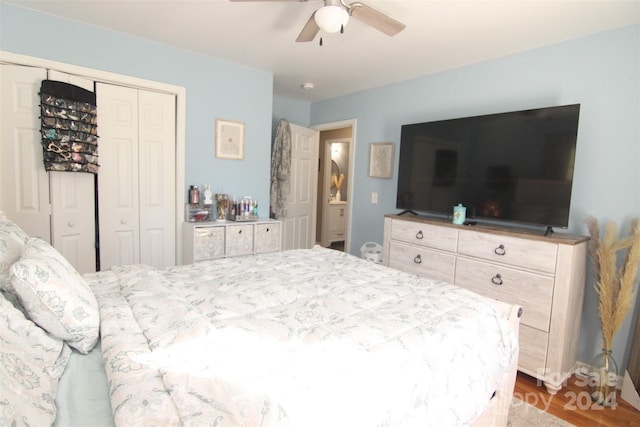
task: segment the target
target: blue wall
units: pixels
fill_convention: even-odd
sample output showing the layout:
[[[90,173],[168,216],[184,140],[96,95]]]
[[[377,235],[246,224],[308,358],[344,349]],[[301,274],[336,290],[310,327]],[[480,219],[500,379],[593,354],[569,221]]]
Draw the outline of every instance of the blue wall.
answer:
[[[270,185],[270,156],[273,86],[273,74],[189,52],[130,36],[0,3],[0,49],[6,51],[182,86],[186,88],[186,160],[185,185],[211,184],[212,191],[239,196],[249,195],[261,201],[260,215],[267,216]],[[215,118],[245,122],[245,160],[216,159],[214,150]]]
[[[629,27],[448,71],[342,97],[312,104],[310,124],[317,125],[352,118],[357,118],[357,138],[355,160],[353,202],[353,218],[359,219],[352,223],[352,252],[368,241],[382,242],[383,215],[395,212],[396,179],[376,179],[368,177],[368,151],[370,142],[392,141],[399,145],[401,124],[557,105],[580,103],[581,109],[569,230],[573,234],[588,234],[583,221],[588,214],[594,216],[602,222],[615,221],[627,232],[631,217],[640,217],[640,63],[640,24]],[[578,354],[579,360],[589,362],[601,345],[597,306],[592,276],[589,272]],[[615,338],[613,355],[622,367],[627,365],[631,325],[631,314]],[[379,193],[378,205],[370,204],[370,192]],[[398,155],[397,149],[395,163],[397,169]]]
[[[291,122],[301,126],[308,127],[310,123],[311,105],[308,101],[295,100],[279,96],[274,96],[273,101],[273,107],[274,115],[277,111],[278,119],[274,119],[274,125],[281,118],[286,118]],[[274,127],[274,133],[275,131],[275,126]]]

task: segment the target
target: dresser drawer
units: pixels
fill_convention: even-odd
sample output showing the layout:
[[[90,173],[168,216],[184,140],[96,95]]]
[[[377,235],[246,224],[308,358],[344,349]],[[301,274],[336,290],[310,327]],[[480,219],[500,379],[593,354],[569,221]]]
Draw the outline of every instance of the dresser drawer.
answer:
[[[518,369],[528,374],[538,377],[544,373],[546,365],[546,357],[548,346],[548,334],[525,325],[521,325],[519,331],[519,350]]]
[[[552,277],[523,271],[501,266],[459,257],[456,261],[454,284],[488,297],[512,304],[517,304],[523,307],[523,313],[521,323],[546,332],[549,330],[554,280]]]
[[[421,247],[397,242],[391,242],[390,246],[389,267],[394,268],[430,279],[453,283],[455,264],[455,256],[451,254],[447,254]]]
[[[401,241],[427,247],[454,252],[456,251],[458,231],[457,229],[438,226],[409,221],[395,220],[391,222],[391,240]]]
[[[226,256],[231,256],[244,255],[253,253],[254,235],[253,237],[254,226],[251,224],[245,224],[241,225],[233,225],[227,226],[226,237]]]
[[[193,262],[223,257],[225,254],[225,227],[198,227],[193,230],[194,235],[193,240],[194,245],[193,250]]]
[[[492,261],[554,274],[557,254],[557,244],[549,242],[516,238],[508,236],[461,230],[459,234],[458,253]]]
[[[262,223],[256,224],[255,247],[255,252],[260,253],[276,251],[279,251],[281,246],[280,233],[280,223]]]

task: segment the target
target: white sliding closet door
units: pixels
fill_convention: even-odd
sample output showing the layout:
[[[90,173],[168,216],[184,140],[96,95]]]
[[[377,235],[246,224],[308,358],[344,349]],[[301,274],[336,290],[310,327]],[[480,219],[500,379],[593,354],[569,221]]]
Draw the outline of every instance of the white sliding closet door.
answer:
[[[58,172],[50,171],[51,219],[51,233],[52,245],[81,273],[96,272],[96,238],[94,174],[82,172]],[[61,81],[78,86],[90,91],[94,91],[94,84],[93,80],[50,70],[47,77],[51,80]]]
[[[98,176],[98,186],[100,269],[106,270],[115,265],[139,263],[138,190],[138,176],[137,172],[138,150],[137,90],[128,88],[99,83],[96,85],[97,99],[100,168]]]
[[[175,207],[176,182],[175,143],[175,96],[154,92],[138,90],[139,108],[139,175],[140,237],[140,259],[142,263],[160,267],[175,265],[176,258]]]
[[[10,219],[16,223],[28,234],[50,242],[50,217],[49,180],[43,164],[42,146],[40,142],[39,93],[41,81],[47,78],[46,70],[38,68],[14,65],[0,65],[0,208]]]
[[[46,172],[43,162],[40,127],[40,103],[39,92],[42,80],[49,78],[74,84],[92,91],[94,81],[40,68],[15,65],[0,65],[0,72],[2,84],[0,118],[2,122],[0,134],[0,209],[29,235],[37,237],[51,243],[80,273],[95,272],[94,174],[65,172]]]
[[[175,169],[175,96],[107,84],[97,83],[97,91],[100,168],[98,179],[99,230],[100,234],[100,269],[105,270],[115,265],[143,263],[157,267],[175,266]]]

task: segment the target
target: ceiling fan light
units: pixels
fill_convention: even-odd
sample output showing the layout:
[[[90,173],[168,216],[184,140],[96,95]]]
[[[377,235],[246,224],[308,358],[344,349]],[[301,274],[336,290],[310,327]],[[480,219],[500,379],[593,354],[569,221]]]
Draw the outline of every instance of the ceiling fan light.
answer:
[[[343,25],[346,25],[349,19],[349,15],[346,9],[340,6],[331,5],[327,6],[324,6],[318,9],[314,14],[314,18],[318,26],[323,30],[329,33],[335,33],[339,31]]]

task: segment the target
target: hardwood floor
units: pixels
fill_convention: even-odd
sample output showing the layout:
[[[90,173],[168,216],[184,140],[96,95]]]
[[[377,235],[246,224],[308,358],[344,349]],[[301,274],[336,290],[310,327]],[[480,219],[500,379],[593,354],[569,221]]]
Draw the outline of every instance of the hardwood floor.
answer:
[[[584,382],[572,375],[567,384],[554,396],[547,393],[544,385],[538,384],[538,380],[525,374],[518,372],[514,393],[515,397],[566,421],[579,427],[585,426],[594,427],[602,426],[609,427],[616,427],[629,426],[640,427],[640,412],[619,397],[617,399],[617,408],[603,408],[591,402],[587,387],[582,386]]]

